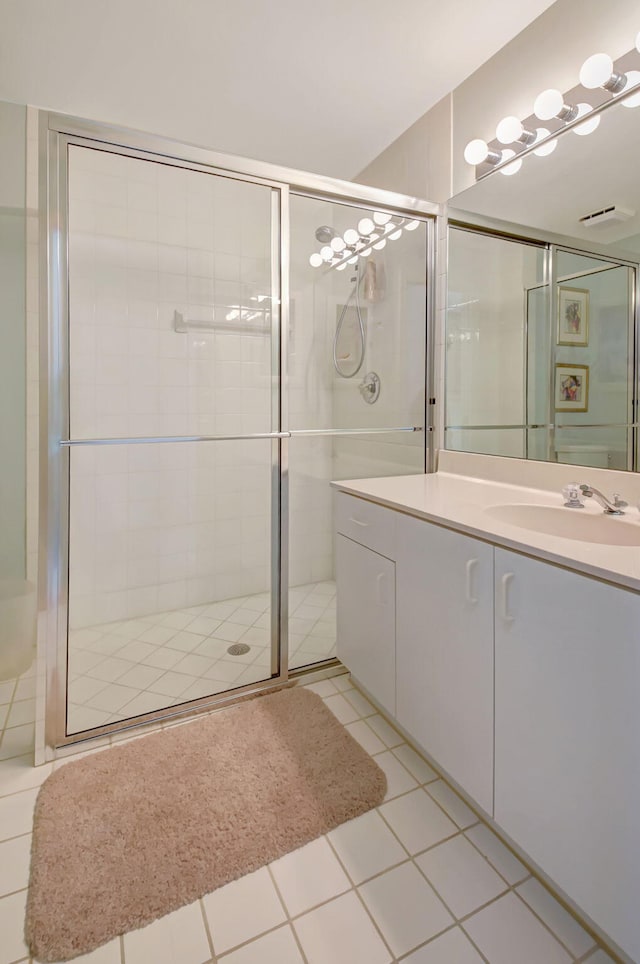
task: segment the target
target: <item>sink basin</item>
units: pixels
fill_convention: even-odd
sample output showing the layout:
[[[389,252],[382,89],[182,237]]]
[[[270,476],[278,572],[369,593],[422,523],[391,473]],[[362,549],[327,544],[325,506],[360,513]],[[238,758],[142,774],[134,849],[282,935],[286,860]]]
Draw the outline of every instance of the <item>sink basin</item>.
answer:
[[[508,504],[492,506],[484,509],[485,514],[497,521],[532,531],[580,541],[613,546],[623,546],[640,547],[640,524],[630,522],[624,517],[597,515],[581,510],[561,507],[526,504]]]

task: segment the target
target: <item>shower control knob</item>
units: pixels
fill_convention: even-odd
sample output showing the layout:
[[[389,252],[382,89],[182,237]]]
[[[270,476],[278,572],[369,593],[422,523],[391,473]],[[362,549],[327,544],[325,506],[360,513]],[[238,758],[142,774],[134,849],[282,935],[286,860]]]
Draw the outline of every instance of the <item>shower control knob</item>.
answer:
[[[376,372],[369,372],[364,377],[358,388],[365,402],[372,404],[376,402],[380,393],[380,379]]]

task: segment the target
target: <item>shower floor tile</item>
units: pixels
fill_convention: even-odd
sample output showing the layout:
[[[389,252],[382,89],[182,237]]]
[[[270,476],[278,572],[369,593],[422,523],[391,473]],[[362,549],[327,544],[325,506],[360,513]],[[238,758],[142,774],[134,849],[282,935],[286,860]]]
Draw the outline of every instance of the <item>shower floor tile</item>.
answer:
[[[212,695],[268,678],[270,662],[270,595],[265,592],[204,605],[70,631],[69,723],[76,732],[88,725],[99,726],[189,700]],[[335,583],[326,581],[295,587],[289,593],[289,666],[299,668],[335,657]],[[246,644],[250,651],[233,656],[227,650],[236,643]]]

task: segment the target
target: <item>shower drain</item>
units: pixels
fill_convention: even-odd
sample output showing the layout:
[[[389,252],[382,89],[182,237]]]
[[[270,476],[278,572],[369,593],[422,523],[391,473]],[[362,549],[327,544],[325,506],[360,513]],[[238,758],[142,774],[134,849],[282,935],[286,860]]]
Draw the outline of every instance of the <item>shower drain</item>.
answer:
[[[228,647],[227,652],[229,655],[236,656],[243,655],[247,654],[250,650],[250,646],[244,643],[235,643]]]

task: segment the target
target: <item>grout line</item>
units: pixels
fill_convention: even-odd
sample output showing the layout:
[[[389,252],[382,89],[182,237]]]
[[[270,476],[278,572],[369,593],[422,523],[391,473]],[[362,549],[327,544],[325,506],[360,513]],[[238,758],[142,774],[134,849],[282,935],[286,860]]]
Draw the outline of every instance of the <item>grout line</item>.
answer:
[[[308,964],[308,960],[305,954],[296,930],[293,925],[293,921],[289,914],[288,909],[285,902],[272,870],[271,863],[267,864],[268,873],[286,917],[286,920],[293,934],[304,964]],[[278,926],[283,926],[282,924]]]
[[[203,921],[206,934],[209,945],[212,960],[216,961],[216,955],[211,932],[207,916],[202,897],[197,900]]]

